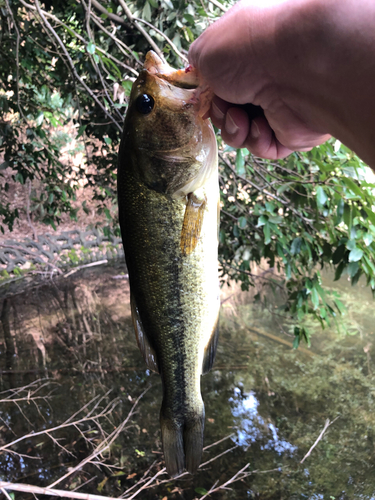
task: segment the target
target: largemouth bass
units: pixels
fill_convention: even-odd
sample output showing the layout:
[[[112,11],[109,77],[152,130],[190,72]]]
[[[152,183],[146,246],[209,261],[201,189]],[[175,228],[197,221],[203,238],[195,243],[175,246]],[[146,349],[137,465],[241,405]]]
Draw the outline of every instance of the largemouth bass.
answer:
[[[196,91],[196,77],[181,70],[175,71],[155,54],[149,51],[144,67],[132,88],[119,155],[118,178],[118,196],[120,223],[130,283],[132,315],[137,341],[148,368],[161,374],[163,395],[160,417],[164,455],[167,471],[173,477],[185,469],[194,474],[200,463],[202,454],[204,423],[204,407],[200,387],[200,376],[211,369],[214,360],[218,336],[219,289],[217,261],[219,196],[217,162],[217,143],[211,124],[201,117],[201,103]]]

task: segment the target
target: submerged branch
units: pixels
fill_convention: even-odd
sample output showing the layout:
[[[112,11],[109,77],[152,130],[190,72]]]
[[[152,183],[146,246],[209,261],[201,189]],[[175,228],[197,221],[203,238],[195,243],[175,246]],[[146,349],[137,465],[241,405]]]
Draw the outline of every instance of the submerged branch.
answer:
[[[323,429],[315,442],[311,447],[310,449],[304,457],[300,462],[302,464],[305,460],[305,459],[309,457],[312,451],[316,446],[322,438],[324,434],[330,425],[331,425],[340,417],[338,416],[332,421],[331,422],[328,418],[326,421]]]

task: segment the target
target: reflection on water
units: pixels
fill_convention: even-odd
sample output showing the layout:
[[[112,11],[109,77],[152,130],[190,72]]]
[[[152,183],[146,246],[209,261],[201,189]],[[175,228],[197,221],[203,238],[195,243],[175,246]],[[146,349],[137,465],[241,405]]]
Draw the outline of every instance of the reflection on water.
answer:
[[[374,324],[370,298],[362,288],[340,288],[349,307],[345,320],[348,332],[360,331],[356,336],[340,335],[334,330],[313,336],[311,351],[295,351],[290,348],[293,339],[280,332],[278,319],[252,305],[247,295],[237,294],[223,304],[220,341],[214,371],[202,378],[202,391],[206,406],[206,423],[204,465],[194,478],[188,475],[172,482],[163,471],[159,424],[161,397],[161,379],[147,370],[135,342],[130,315],[128,284],[123,264],[83,270],[68,278],[37,285],[29,284],[25,291],[0,289],[0,451],[0,480],[25,483],[117,497],[151,499],[199,498],[217,482],[216,488],[235,476],[239,480],[226,489],[213,493],[211,498],[298,499],[375,499],[375,414],[374,410],[375,384],[373,365]],[[319,436],[327,419],[332,421],[338,416],[304,462],[300,463]],[[16,498],[32,498],[31,494],[16,493]],[[245,474],[234,476],[249,463]]]
[[[237,426],[237,433],[236,440],[239,445],[243,447],[248,447],[251,443],[265,441],[265,444],[260,446],[261,450],[273,450],[280,454],[289,452],[290,456],[297,449],[292,444],[279,438],[278,434],[278,430],[273,423],[267,422],[264,419],[258,412],[259,403],[253,391],[242,397],[240,388],[234,387],[234,397],[229,398],[229,402],[233,403],[232,414],[236,418]]]

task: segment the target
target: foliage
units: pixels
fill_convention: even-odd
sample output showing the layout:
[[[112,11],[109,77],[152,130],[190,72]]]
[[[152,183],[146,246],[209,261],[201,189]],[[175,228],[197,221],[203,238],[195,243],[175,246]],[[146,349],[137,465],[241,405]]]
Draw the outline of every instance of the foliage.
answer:
[[[325,291],[322,285],[319,268],[334,267],[336,281],[345,273],[354,285],[363,274],[371,288],[375,289],[374,258],[375,216],[372,211],[375,184],[365,180],[374,175],[351,151],[337,141],[332,140],[326,144],[307,153],[294,153],[286,159],[277,163],[248,157],[246,150],[230,151],[222,155],[222,219],[220,235],[222,275],[241,282],[242,289],[246,290],[258,280],[280,290],[280,285],[285,285],[287,293],[283,310],[299,321],[294,330],[296,348],[302,339],[309,343],[309,331],[305,324],[307,316],[312,316],[318,320],[323,328],[345,310],[336,293]],[[271,268],[275,268],[281,277],[278,281],[254,274],[251,270],[251,263],[261,264],[266,261]]]
[[[161,1],[109,2],[46,1],[42,9],[38,0],[30,4],[22,0],[0,0],[0,13],[2,27],[0,45],[0,155],[4,161],[0,162],[0,175],[7,166],[13,168],[13,180],[23,184],[29,180],[39,179],[39,190],[32,195],[33,209],[42,221],[55,227],[59,223],[62,212],[68,212],[73,219],[77,216],[72,204],[79,181],[94,188],[99,212],[104,212],[112,228],[116,226],[117,218],[109,211],[107,201],[115,202],[116,162],[127,96],[151,42],[155,50],[162,51],[172,64],[181,66],[189,45],[207,25],[209,19],[215,19],[220,11],[211,4],[204,6],[199,2],[190,2],[165,0]],[[61,161],[61,143],[57,132],[63,126],[68,127],[74,139],[84,142],[87,162],[73,172],[70,165]],[[1,222],[11,229],[18,214],[2,199],[0,203]]]
[[[65,1],[46,0],[42,8],[38,0],[28,3],[24,0],[0,0],[1,29],[0,52],[0,156],[4,157],[0,167],[0,177],[5,168],[11,167],[14,180],[22,184],[32,181],[31,209],[40,220],[55,227],[64,211],[75,219],[77,213],[72,204],[79,184],[93,187],[99,213],[105,213],[108,223],[107,232],[118,231],[117,217],[111,207],[115,206],[116,159],[129,92],[147,51],[152,47],[176,67],[185,64],[189,44],[229,6],[231,2],[168,0],[135,0],[131,2],[102,0]],[[295,346],[303,339],[309,343],[308,316],[313,316],[324,326],[330,324],[344,309],[338,297],[325,291],[321,283],[319,268],[332,265],[337,279],[346,273],[354,285],[363,274],[369,286],[375,290],[374,244],[373,185],[368,180],[368,169],[352,152],[336,141],[332,141],[307,153],[296,153],[278,163],[252,158],[247,151],[221,147],[220,176],[223,209],[220,236],[220,255],[223,279],[240,280],[243,290],[260,283],[270,285],[284,296],[284,312],[295,320]],[[63,135],[66,131],[85,150],[85,161],[73,171],[70,164],[62,160]],[[11,229],[18,214],[4,197],[0,202],[0,216],[3,224]],[[251,271],[254,263],[266,266],[265,274],[259,275]],[[276,277],[270,278],[267,266],[277,271]]]

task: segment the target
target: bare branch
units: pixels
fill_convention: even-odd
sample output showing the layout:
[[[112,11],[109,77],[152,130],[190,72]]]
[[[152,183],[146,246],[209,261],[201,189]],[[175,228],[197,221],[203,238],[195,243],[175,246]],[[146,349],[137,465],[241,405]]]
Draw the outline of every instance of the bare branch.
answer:
[[[100,30],[107,34],[116,44],[119,49],[125,56],[129,57],[129,56],[139,63],[139,59],[135,56],[132,50],[121,40],[115,36],[103,26],[99,17],[93,12],[91,13],[93,22],[97,25]],[[138,76],[138,72],[133,68],[127,67],[131,72]]]
[[[5,489],[1,488],[0,490],[2,494],[3,493],[7,500],[12,500],[12,499],[9,495]]]
[[[128,24],[124,19],[117,15],[109,12],[109,11],[96,0],[92,0],[92,5],[95,6],[98,10],[104,14],[110,19],[117,22],[119,24],[126,26],[128,26]]]
[[[162,52],[156,44],[144,29],[140,26],[138,18],[135,18],[126,4],[124,0],[118,0],[125,13],[127,17],[129,22],[143,35],[154,50],[159,56],[165,62]],[[115,14],[107,12],[107,9],[96,0],[92,0],[92,5],[96,7],[100,11],[106,15],[111,19],[122,25],[126,26],[128,25],[125,20]]]
[[[27,439],[35,437],[40,435],[52,433],[53,432],[70,426],[74,426],[89,421],[95,421],[100,418],[104,417],[108,414],[110,414],[113,408],[109,409],[111,410],[103,411],[97,415],[88,417],[86,416],[74,422],[67,422],[57,426],[51,428],[36,432],[32,432],[23,436],[7,444],[0,447],[0,452],[7,450],[16,444]]]
[[[232,433],[230,435],[226,436],[223,438],[211,444],[204,447],[203,450],[203,451],[207,451],[210,448],[217,445],[226,440],[234,436],[236,434]]]
[[[7,490],[17,491],[29,493],[36,494],[48,495],[57,497],[81,500],[119,500],[117,498],[98,495],[69,491],[47,488],[39,487],[27,484],[13,484],[9,482],[0,481],[0,491]]]
[[[16,39],[16,79],[17,101],[17,106],[20,114],[24,120],[27,125],[28,121],[24,114],[20,103],[19,82],[19,54],[20,38],[20,34],[11,9],[8,0],[5,0],[8,11],[12,19],[14,27],[16,31],[17,38]]]
[[[99,455],[109,448],[113,442],[122,431],[132,415],[134,414],[134,411],[139,401],[144,395],[151,387],[150,385],[146,390],[142,392],[140,396],[136,399],[130,411],[125,419],[106,439],[97,446],[93,453],[83,460],[76,466],[70,469],[69,472],[50,485],[49,488],[52,488],[78,470],[82,468],[85,464],[90,462]]]

